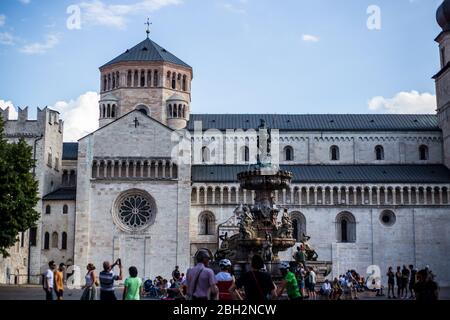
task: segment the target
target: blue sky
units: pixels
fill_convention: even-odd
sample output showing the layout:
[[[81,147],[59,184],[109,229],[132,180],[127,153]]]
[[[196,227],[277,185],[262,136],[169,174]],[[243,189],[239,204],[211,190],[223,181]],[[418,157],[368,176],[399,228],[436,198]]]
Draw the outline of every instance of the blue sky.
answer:
[[[440,30],[435,20],[435,12],[442,0],[176,0],[61,0],[0,0],[0,102],[17,106],[57,106],[75,108],[84,94],[99,91],[99,74],[98,67],[144,39],[146,19],[149,15],[153,24],[150,38],[192,66],[194,70],[192,110],[197,113],[346,113],[391,112],[429,112],[434,109],[434,83],[430,77],[440,69],[437,45],[434,41]],[[81,7],[81,30],[70,30],[66,27],[67,7],[75,4]],[[381,15],[381,30],[368,30],[366,23],[368,18],[367,9],[369,5],[378,5]]]

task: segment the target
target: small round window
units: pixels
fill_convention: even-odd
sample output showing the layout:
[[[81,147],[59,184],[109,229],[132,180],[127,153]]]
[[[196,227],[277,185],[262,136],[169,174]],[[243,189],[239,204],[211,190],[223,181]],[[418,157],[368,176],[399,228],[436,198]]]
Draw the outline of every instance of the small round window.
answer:
[[[385,226],[389,227],[394,225],[396,221],[396,218],[395,213],[389,210],[384,210],[380,215],[380,222]]]

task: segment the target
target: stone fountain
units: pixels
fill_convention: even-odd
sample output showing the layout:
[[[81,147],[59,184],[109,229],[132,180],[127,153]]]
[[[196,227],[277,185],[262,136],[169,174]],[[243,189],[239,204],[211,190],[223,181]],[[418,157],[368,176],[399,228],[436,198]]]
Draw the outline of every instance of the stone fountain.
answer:
[[[255,201],[254,205],[241,204],[235,211],[239,232],[229,238],[227,234],[221,237],[222,243],[215,256],[216,260],[227,258],[232,261],[237,273],[247,270],[252,256],[258,254],[262,256],[266,264],[267,270],[273,274],[278,273],[279,258],[278,253],[286,250],[295,245],[296,241],[293,236],[292,222],[286,208],[282,211],[274,202],[274,191],[288,189],[293,177],[291,172],[280,170],[278,166],[272,164],[271,155],[271,131],[266,126],[262,119],[258,134],[258,147],[257,164],[253,166],[247,171],[237,174],[242,189],[255,191]],[[281,221],[278,220],[281,210],[282,212]]]
[[[238,173],[241,189],[255,191],[254,205],[241,204],[234,212],[237,232],[229,237],[227,232],[220,236],[221,244],[215,255],[216,262],[226,258],[232,261],[236,276],[249,269],[252,256],[258,254],[263,257],[267,270],[275,279],[279,279],[281,275],[279,271],[280,260],[279,253],[293,247],[296,243],[293,233],[292,221],[286,208],[282,209],[275,203],[274,192],[289,188],[293,176],[292,172],[282,170],[276,165],[272,163],[271,152],[271,130],[266,127],[265,121],[261,120],[258,133],[257,145],[258,149],[257,164],[250,167],[248,171]],[[306,249],[307,259],[307,265],[314,267],[318,274],[318,278],[322,279],[331,272],[331,262],[317,262],[317,254],[308,242],[309,236],[303,235],[302,243]]]

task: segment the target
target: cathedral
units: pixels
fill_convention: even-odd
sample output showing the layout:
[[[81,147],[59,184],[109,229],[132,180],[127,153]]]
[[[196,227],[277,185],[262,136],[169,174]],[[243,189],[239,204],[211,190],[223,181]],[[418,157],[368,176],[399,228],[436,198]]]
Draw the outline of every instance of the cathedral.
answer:
[[[49,260],[83,268],[90,262],[100,268],[103,261],[121,258],[125,267],[136,266],[141,277],[169,276],[175,265],[186,271],[199,249],[205,249],[214,254],[220,243],[220,235],[236,229],[235,210],[239,204],[253,204],[254,192],[240,188],[236,175],[255,163],[256,137],[255,130],[263,119],[273,131],[272,151],[281,168],[294,173],[291,187],[275,194],[276,202],[290,213],[297,242],[307,233],[321,260],[331,261],[333,278],[351,268],[366,276],[369,266],[378,266],[384,276],[387,267],[412,264],[420,268],[429,265],[441,286],[450,285],[450,262],[447,254],[450,246],[450,2],[446,0],[438,10],[437,19],[442,31],[435,40],[439,45],[441,67],[435,76],[437,99],[437,115],[361,114],[300,114],[296,115],[244,114],[197,114],[191,108],[191,85],[194,75],[192,67],[148,38],[100,67],[99,129],[73,143],[63,142],[64,123],[58,112],[47,108],[37,110],[37,119],[29,120],[28,109],[19,109],[18,120],[9,120],[8,110],[0,110],[5,123],[5,138],[11,142],[23,137],[32,146],[36,167],[33,173],[39,184],[39,201],[37,209],[41,214],[37,226],[19,235],[17,244],[9,250],[11,257],[0,259],[0,283],[37,283]],[[291,260],[292,249],[284,253],[283,259]]]

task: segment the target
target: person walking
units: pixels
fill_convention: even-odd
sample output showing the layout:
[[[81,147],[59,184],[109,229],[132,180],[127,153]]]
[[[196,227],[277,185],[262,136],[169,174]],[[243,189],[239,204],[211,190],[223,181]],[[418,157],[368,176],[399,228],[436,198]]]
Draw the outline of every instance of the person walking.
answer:
[[[56,269],[56,265],[54,261],[52,259],[48,264],[49,268],[47,270],[43,275],[43,288],[45,292],[46,296],[46,300],[53,300],[54,277],[54,270]]]
[[[298,300],[302,299],[299,288],[296,276],[290,269],[290,265],[287,262],[281,263],[280,268],[279,268],[283,278],[278,288],[277,295],[278,299],[283,293],[286,289],[288,296],[289,300]]]
[[[211,258],[208,252],[204,250],[200,250],[196,255],[196,259],[197,263],[195,267],[188,269],[186,276],[187,292],[188,298],[192,300],[217,300],[218,296],[218,292],[217,283],[213,270],[208,267]]]
[[[232,300],[232,296],[229,290],[234,283],[235,283],[235,279],[231,272],[232,265],[231,261],[227,259],[224,259],[219,262],[219,266],[221,271],[215,276],[217,282],[217,286],[219,291],[219,300]]]
[[[124,283],[123,300],[140,300],[140,298],[143,293],[143,283],[142,279],[138,277],[138,271],[136,267],[132,265],[129,269],[129,276],[125,281]]]
[[[60,263],[59,267],[54,273],[54,288],[57,298],[57,300],[63,300],[64,290],[64,277],[65,265],[64,263]]]
[[[403,282],[402,279],[401,267],[399,266],[397,266],[397,270],[395,274],[397,287],[397,297],[400,298],[402,297],[403,290],[402,289]]]
[[[317,296],[316,297],[316,292],[315,288],[316,284],[316,274],[313,268],[312,267],[308,267],[309,272],[308,277],[308,281],[309,285],[308,290],[310,299],[316,300]]]
[[[82,287],[83,291],[81,298],[81,300],[96,300],[97,287],[99,283],[96,275],[95,272],[96,267],[91,263],[89,263],[86,268],[87,272],[85,276],[85,285]]]
[[[100,287],[100,300],[113,301],[117,300],[114,290],[114,281],[119,281],[123,279],[123,270],[121,260],[117,259],[115,263],[112,265],[107,260],[103,264],[103,271],[99,273]],[[115,274],[112,270],[113,270],[115,266],[119,266],[119,275]]]
[[[407,299],[408,297],[408,290],[409,284],[410,272],[406,265],[403,265],[402,272],[402,286],[403,292],[402,299]]]
[[[393,271],[393,270],[392,266],[390,266],[386,275],[387,275],[388,281],[388,299],[396,299],[395,292],[395,274]],[[392,292],[392,297],[391,295]]]
[[[414,287],[416,282],[417,268],[416,270],[412,264],[410,266],[409,264],[410,274],[409,285],[410,295],[410,299],[415,299]]]
[[[251,262],[251,271],[244,273],[231,287],[229,291],[234,295],[236,299],[241,300],[243,299],[238,290],[243,288],[245,292],[245,300],[257,303],[266,303],[269,299],[269,295],[276,298],[276,287],[270,274],[266,271],[262,271],[265,266],[262,257],[259,255],[253,255]]]

